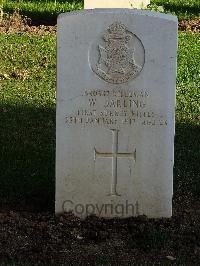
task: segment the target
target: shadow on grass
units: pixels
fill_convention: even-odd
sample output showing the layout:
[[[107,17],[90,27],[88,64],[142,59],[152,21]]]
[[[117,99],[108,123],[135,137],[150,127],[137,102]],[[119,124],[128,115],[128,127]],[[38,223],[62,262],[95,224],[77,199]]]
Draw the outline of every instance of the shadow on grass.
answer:
[[[56,2],[58,5],[54,7],[54,1],[52,1],[52,7],[49,7],[48,9],[43,6],[43,2],[46,3],[46,1],[39,1],[42,3],[36,5],[32,7],[30,7],[30,1],[26,1],[18,7],[18,5],[10,7],[9,5],[5,5],[4,8],[4,12],[10,14],[14,12],[16,8],[19,9],[19,13],[24,16],[25,16],[31,20],[30,24],[35,26],[42,25],[56,25],[57,21],[57,18],[60,13],[68,12],[71,11],[76,10],[82,6],[83,6],[83,0],[75,0],[61,1],[57,0]],[[66,7],[66,2],[72,6],[70,7],[71,6]],[[40,10],[39,11],[38,6],[40,6]],[[34,0],[33,3],[35,2]]]
[[[183,14],[187,13],[188,15],[195,16],[199,16],[200,12],[200,3],[197,1],[192,4],[192,5],[189,3],[179,3],[175,2],[155,1],[157,5],[160,5],[164,7],[164,9],[168,11],[173,12],[178,15],[179,13],[183,13]]]
[[[7,13],[12,14],[16,8],[19,9],[20,14],[27,17],[31,19],[30,24],[35,26],[42,25],[56,25],[57,21],[57,16],[61,13],[67,12],[79,9],[79,8],[84,6],[84,0],[70,0],[66,1],[60,0],[55,1],[57,5],[58,6],[54,5],[54,1],[50,1],[52,4],[52,6],[48,8],[43,6],[46,4],[46,1],[40,1],[39,5],[36,1],[25,1],[22,3],[10,6],[8,5],[4,5],[4,12]],[[188,20],[191,17],[195,17],[199,16],[200,12],[200,3],[187,4],[172,2],[159,1],[155,0],[155,4],[163,6],[167,13],[168,12],[175,13],[179,18],[183,19],[181,14],[185,14]],[[66,3],[70,4],[71,6],[66,5]],[[33,6],[29,6],[32,2]]]
[[[40,108],[24,106],[16,107],[11,105],[0,107],[1,114],[0,119],[1,128],[0,133],[0,144],[1,148],[0,155],[0,208],[5,209],[34,211],[54,211],[55,179],[55,108]],[[178,188],[183,193],[190,190],[196,195],[200,195],[200,166],[199,162],[200,150],[200,132],[199,127],[189,124],[177,124],[176,129],[175,156],[175,192]]]
[[[53,210],[54,206],[55,156],[55,109],[43,108],[34,108],[23,106],[19,107],[11,106],[0,108],[1,112],[0,119],[1,128],[0,133],[0,144],[1,148],[0,155],[0,207],[4,209],[9,208],[23,210]]]
[[[19,14],[25,16],[32,21],[28,21],[28,24],[34,26],[44,25],[49,26],[53,26],[57,24],[57,18],[60,13],[63,13],[58,11],[59,12],[43,11],[44,12],[39,11],[19,10]],[[12,8],[5,8],[4,11],[6,13],[12,14],[14,11],[14,9]],[[69,12],[71,10],[65,10],[65,12]]]
[[[200,5],[198,4],[191,6],[188,5],[187,7],[185,4],[185,6],[181,4],[170,4],[164,3],[163,5],[165,9],[172,11],[170,12],[175,12],[176,14],[181,13],[186,13],[198,16],[200,13]]]
[[[199,160],[200,156],[200,126],[191,124],[183,124],[177,123],[176,126],[175,149],[175,156],[174,179],[174,185],[175,191],[179,189],[182,193],[187,192],[192,192],[195,196],[200,196],[200,164]]]

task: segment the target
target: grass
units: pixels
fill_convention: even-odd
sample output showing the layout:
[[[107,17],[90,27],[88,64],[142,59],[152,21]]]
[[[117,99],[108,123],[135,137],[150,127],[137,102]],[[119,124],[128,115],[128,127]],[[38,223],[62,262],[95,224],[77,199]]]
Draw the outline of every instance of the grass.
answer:
[[[13,206],[16,210],[17,206],[28,207],[35,209],[46,210],[53,209],[54,200],[55,158],[55,86],[56,74],[55,70],[56,66],[55,55],[55,35],[38,35],[22,34],[0,34],[0,58],[2,58],[2,62],[0,66],[0,123],[1,127],[0,132],[0,201],[2,205]],[[179,33],[178,73],[177,84],[176,138],[175,145],[175,191],[190,192],[200,197],[200,166],[199,162],[200,154],[200,106],[199,102],[200,76],[200,69],[199,65],[200,57],[200,35],[189,33]]]
[[[178,70],[177,85],[177,99],[176,122],[176,135],[175,158],[175,181],[176,189],[182,187],[185,192],[190,189],[191,191],[200,196],[200,165],[199,161],[200,155],[200,64],[199,66],[200,58],[200,34],[180,33],[179,36]]]
[[[39,201],[38,206],[49,204],[53,204],[54,185],[55,129],[55,40],[55,36],[42,36],[22,34],[16,35],[10,35],[0,34],[0,40],[1,44],[0,51],[0,58],[3,58],[0,68],[1,77],[0,102],[0,124],[3,125],[0,132],[0,144],[1,148],[0,171],[0,197],[5,199],[15,206],[17,206],[19,201],[26,201],[25,205],[30,202],[30,206],[32,206],[31,202],[35,203]]]
[[[67,0],[69,1],[61,0],[9,0],[1,0],[2,2],[2,8],[5,13],[7,13],[11,14],[17,9],[22,14],[35,21],[35,20],[41,20],[48,21],[56,20],[58,14],[65,12],[76,10],[83,8],[83,0]]]
[[[20,13],[32,19],[33,21],[36,20],[56,21],[57,15],[64,12],[75,10],[83,8],[83,0],[67,0],[69,1],[61,0],[2,0],[0,5],[5,13],[13,13],[14,9],[19,9]],[[179,20],[200,17],[200,0],[151,0],[151,9],[160,10],[157,6],[163,6],[163,11],[167,13],[171,13],[178,16]]]
[[[177,16],[178,16],[179,20],[186,20],[194,18],[200,17],[200,0],[151,0],[152,7],[153,7],[156,9],[157,6],[162,6],[165,13],[171,13]]]

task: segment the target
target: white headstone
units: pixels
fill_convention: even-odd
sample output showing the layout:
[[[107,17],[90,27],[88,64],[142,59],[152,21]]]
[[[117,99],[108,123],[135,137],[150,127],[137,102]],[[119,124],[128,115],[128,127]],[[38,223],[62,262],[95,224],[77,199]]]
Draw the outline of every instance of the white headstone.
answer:
[[[172,213],[174,133],[177,37],[177,18],[169,15],[146,11],[121,9],[97,9],[63,14],[58,17],[57,68],[57,136],[56,159],[56,213],[72,211],[76,215],[83,217],[90,214],[105,217],[123,217],[143,215],[150,217],[170,217]]]
[[[100,8],[139,8],[146,7],[149,3],[150,5],[150,0],[84,0],[84,7],[85,9]]]

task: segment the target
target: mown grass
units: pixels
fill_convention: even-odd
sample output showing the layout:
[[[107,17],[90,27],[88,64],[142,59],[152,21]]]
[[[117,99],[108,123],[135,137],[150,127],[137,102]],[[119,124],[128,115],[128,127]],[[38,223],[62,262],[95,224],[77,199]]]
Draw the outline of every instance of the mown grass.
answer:
[[[186,192],[190,190],[200,196],[200,63],[200,34],[180,33],[179,36],[178,70],[177,85],[177,97],[176,120],[175,165],[175,188],[177,189],[180,187]]]
[[[162,6],[165,13],[171,13],[177,16],[178,16],[179,20],[183,20],[186,19],[186,20],[198,17],[200,17],[200,0],[151,0],[151,5],[156,7],[158,6]]]
[[[10,14],[12,14],[15,10],[19,10],[19,13],[30,18],[34,21],[36,20],[49,21],[56,21],[58,14],[70,11],[82,9],[83,7],[83,0],[67,0],[69,1],[61,0],[9,0],[1,0],[2,2],[2,8],[3,12]]]
[[[28,207],[31,209],[48,210],[53,209],[54,202],[55,160],[55,83],[56,77],[55,38],[55,34],[45,35],[30,35],[24,34],[0,34],[0,56],[1,60],[0,69],[0,126],[0,201],[2,206],[11,206],[16,209],[19,205],[21,208]],[[191,192],[200,197],[200,165],[199,161],[200,155],[200,68],[199,64],[200,58],[200,34],[180,33],[179,39],[177,93],[176,130],[175,153],[175,191],[179,190],[183,193],[187,192]]]
[[[55,35],[40,36],[23,34],[14,34],[12,35],[0,34],[0,56],[1,60],[0,71],[1,78],[0,101],[0,122],[1,126],[0,135],[0,158],[0,192],[1,204],[3,199],[14,206],[18,206],[18,202],[31,207],[33,203],[37,208],[53,205],[54,184],[55,134],[55,70],[56,66],[55,57]]]
[[[6,13],[13,13],[14,9],[19,9],[20,13],[30,18],[34,21],[36,20],[51,21],[56,21],[57,15],[61,13],[79,9],[82,9],[84,0],[67,0],[69,1],[61,0],[1,0],[0,6],[2,6],[2,10]],[[167,13],[171,13],[178,16],[179,20],[195,18],[200,16],[200,0],[151,0],[151,9],[159,11],[158,6],[163,6],[163,11]]]

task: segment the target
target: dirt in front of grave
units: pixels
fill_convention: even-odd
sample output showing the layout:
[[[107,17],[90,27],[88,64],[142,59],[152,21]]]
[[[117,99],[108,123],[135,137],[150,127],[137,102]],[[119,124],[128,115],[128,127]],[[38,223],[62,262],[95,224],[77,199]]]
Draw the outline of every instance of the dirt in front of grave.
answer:
[[[0,21],[0,33],[17,33],[28,32],[26,33],[44,34],[55,33],[57,29],[55,23],[56,25],[56,21],[49,21],[51,20],[45,21],[46,20],[31,21],[30,19],[23,16],[18,13],[18,11],[16,11],[8,18]],[[179,30],[182,31],[188,31],[196,33],[200,33],[200,18],[195,18],[197,19],[189,20],[184,20],[179,22]]]
[[[12,264],[17,265],[123,265],[167,265],[172,263],[176,265],[199,265],[200,259],[200,202],[191,198],[191,195],[184,196],[176,195],[174,199],[174,213],[172,219],[148,219],[144,216],[124,219],[105,219],[92,216],[82,220],[71,214],[64,214],[56,217],[53,213],[43,213],[3,211],[0,212],[0,265],[8,265]]]
[[[27,33],[40,34],[40,35],[44,34],[55,33],[56,31],[56,25],[44,25],[42,24],[32,25],[32,21],[28,18],[21,15],[20,15],[18,11],[15,11],[12,15],[7,18],[0,21],[0,33],[20,33],[24,32]]]

